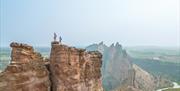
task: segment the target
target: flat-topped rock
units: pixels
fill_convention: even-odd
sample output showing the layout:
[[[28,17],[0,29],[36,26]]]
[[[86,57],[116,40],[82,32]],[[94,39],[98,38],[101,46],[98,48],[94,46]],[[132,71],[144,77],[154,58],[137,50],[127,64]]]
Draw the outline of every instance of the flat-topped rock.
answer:
[[[96,51],[88,52],[84,49],[74,48],[76,47],[70,47],[66,45],[62,44],[53,44],[51,49],[50,62],[50,68],[52,75],[52,81],[53,85],[52,87],[52,91],[101,91],[103,90],[101,82],[101,70],[100,70],[102,63],[102,57],[101,53]]]
[[[10,47],[15,48],[13,47],[17,48],[21,48],[31,50],[33,49],[33,47],[27,44],[20,43],[14,42],[13,41],[10,45]]]
[[[50,84],[49,73],[50,73],[46,67],[45,65],[49,65],[43,61],[43,58],[40,53],[35,52],[32,46],[25,44],[13,42],[10,45],[12,49],[11,56],[11,62],[7,67],[1,74],[0,72],[0,91],[50,91],[51,83]]]
[[[55,44],[59,44],[59,41],[52,41],[51,43],[52,45]]]
[[[34,51],[33,47],[29,45],[20,43],[12,42],[10,45],[12,49],[11,56],[11,63],[27,63],[31,61],[43,60],[43,58],[40,53]]]

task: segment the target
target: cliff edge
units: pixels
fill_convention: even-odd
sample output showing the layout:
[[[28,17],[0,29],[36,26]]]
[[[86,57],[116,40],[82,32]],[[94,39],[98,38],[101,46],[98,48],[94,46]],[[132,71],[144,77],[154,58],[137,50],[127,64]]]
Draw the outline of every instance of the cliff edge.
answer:
[[[100,70],[102,63],[102,54],[96,51],[87,52],[86,50],[82,49],[78,49],[74,47],[70,47],[59,42],[55,41],[54,41],[50,44],[52,45],[50,57],[48,60],[44,60],[40,53],[34,51],[33,47],[29,45],[20,43],[13,42],[10,45],[12,49],[11,54],[11,61],[10,63],[5,70],[1,73],[0,74],[0,91],[103,91],[103,89],[101,83],[101,70]]]
[[[5,70],[1,73],[0,74],[0,91],[49,91],[50,89],[50,87],[49,72],[44,64],[43,57],[38,53],[34,51],[33,47],[26,44],[12,42],[10,45],[12,49],[11,54],[11,61],[10,63]]]
[[[83,49],[78,49],[74,47],[69,47],[60,43],[56,42],[52,42],[52,45],[50,57],[50,70],[52,73],[52,75],[53,91],[102,91],[101,78],[101,74],[100,67],[101,69],[102,59],[101,61],[102,56],[101,53],[97,52],[98,51],[91,52],[87,52]]]

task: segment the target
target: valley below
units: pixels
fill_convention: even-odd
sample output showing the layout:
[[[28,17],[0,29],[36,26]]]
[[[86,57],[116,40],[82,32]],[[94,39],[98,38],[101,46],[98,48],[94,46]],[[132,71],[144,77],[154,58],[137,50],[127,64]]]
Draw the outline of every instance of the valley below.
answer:
[[[173,87],[168,87],[156,90],[157,91],[179,91],[180,89],[180,85],[178,83],[174,82],[173,83]]]

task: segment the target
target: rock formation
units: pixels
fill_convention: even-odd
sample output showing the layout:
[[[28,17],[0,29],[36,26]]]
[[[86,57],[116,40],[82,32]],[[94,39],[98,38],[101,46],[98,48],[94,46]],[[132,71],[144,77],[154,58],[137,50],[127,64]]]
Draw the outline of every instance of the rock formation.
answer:
[[[24,63],[28,63],[32,61],[42,61],[43,59],[43,58],[40,53],[36,52],[35,53],[33,47],[26,44],[18,43],[13,42],[13,43],[10,44],[11,48],[12,48],[11,57],[11,63],[21,63],[19,64]]]
[[[96,51],[87,52],[87,51],[83,49],[79,49],[65,45],[56,41],[53,41],[51,50],[50,59],[44,60],[40,53],[35,52],[32,46],[25,44],[16,43],[14,42],[9,45],[12,47],[11,58],[11,62],[5,70],[1,73],[0,74],[0,91],[103,91],[103,89],[101,83],[101,70],[100,70],[102,63],[102,54]]]
[[[101,43],[93,45],[90,46],[85,49],[90,50],[97,50],[101,52],[102,52],[103,56],[103,65],[101,70],[102,70],[103,83],[103,87],[108,91],[112,90],[116,88],[121,88],[118,86],[124,87],[129,86],[133,86],[134,69],[133,71],[133,69],[131,60],[129,60],[129,58],[125,50],[123,50],[121,45],[118,43],[117,42],[115,46],[113,43],[110,47],[108,47],[101,42]],[[98,49],[93,49],[96,48]]]
[[[4,71],[0,74],[0,91],[48,91],[50,90],[50,86],[49,73],[45,66],[43,62],[43,59],[39,53],[33,51],[35,50],[30,46],[25,44],[14,43],[13,41],[10,46],[12,47],[11,58],[11,62]]]
[[[136,65],[133,64],[130,57],[129,56],[119,43],[116,43],[116,45],[113,44],[109,47],[107,47],[102,41],[101,43],[88,46],[86,49],[89,50],[93,51],[96,50],[100,51],[103,55],[103,64],[101,71],[102,69],[103,85],[104,89],[108,91],[146,91],[154,91],[156,86],[154,82],[154,77],[147,72],[142,69]]]
[[[101,72],[100,70],[102,62],[101,60],[102,56],[101,53],[97,52],[87,52],[83,49],[77,49],[73,47],[69,47],[60,43],[60,44],[57,42],[52,42],[52,45],[50,59],[50,67],[52,75],[52,81],[53,91],[102,91],[101,80]]]
[[[137,65],[133,64],[133,68],[134,68],[136,74],[135,75],[134,84],[135,82],[134,86],[135,88],[142,89],[144,91],[151,91],[156,89],[156,87],[155,78],[153,77],[154,76],[149,73],[145,71],[139,67]]]
[[[133,68],[135,72],[134,78],[133,81],[134,85],[132,86],[128,86],[122,87],[121,85],[118,89],[117,87],[115,90],[112,91],[155,91],[155,89],[166,87],[168,87],[169,86],[171,82],[170,81],[163,78],[156,79],[158,78],[154,76],[144,70],[138,66],[134,64],[133,63]]]

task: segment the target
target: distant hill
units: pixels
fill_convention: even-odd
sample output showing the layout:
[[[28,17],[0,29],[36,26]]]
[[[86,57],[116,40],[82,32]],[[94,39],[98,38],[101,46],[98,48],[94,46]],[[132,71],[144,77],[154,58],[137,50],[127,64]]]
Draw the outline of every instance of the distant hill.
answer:
[[[166,62],[179,63],[180,63],[180,48],[172,47],[150,47],[146,46],[148,47],[126,47],[126,49],[129,55],[134,58],[146,59],[155,60]]]
[[[151,47],[146,46],[142,47],[126,47],[127,52],[132,58],[133,59],[133,63],[137,64],[139,66],[149,72],[157,76],[162,76],[166,78],[171,79],[173,81],[180,82],[180,49],[175,47]]]

